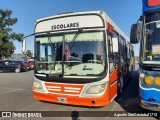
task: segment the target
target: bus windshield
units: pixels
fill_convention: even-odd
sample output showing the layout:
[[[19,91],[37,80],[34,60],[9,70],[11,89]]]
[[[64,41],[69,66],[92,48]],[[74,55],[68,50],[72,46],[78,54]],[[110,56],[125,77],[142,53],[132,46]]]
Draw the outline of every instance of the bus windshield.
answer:
[[[144,41],[141,43],[143,43],[143,47],[142,51],[143,55],[143,59],[142,60],[146,63],[151,64],[151,63],[155,64],[159,64],[160,62],[160,38],[159,40],[160,34],[160,11],[156,11],[148,13],[145,16],[145,26],[143,27],[144,29]]]
[[[46,74],[59,76],[60,75],[65,75],[62,77],[73,76],[99,76],[103,74],[104,74],[105,68],[105,51],[104,36],[103,32],[99,31],[100,32],[86,32],[76,33],[54,34],[49,35],[49,37],[46,35],[36,36],[36,48],[37,50],[35,63],[36,67],[36,73],[41,74]]]
[[[155,21],[153,22],[147,23],[146,26],[145,40],[144,43],[144,61],[153,62],[160,62],[160,21]]]

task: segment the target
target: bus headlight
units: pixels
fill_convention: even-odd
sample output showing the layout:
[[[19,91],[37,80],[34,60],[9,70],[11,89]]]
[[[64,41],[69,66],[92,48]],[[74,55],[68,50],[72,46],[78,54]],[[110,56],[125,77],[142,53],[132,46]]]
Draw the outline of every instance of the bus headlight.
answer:
[[[149,85],[153,84],[154,78],[151,76],[147,76],[145,79],[145,83]]]
[[[33,85],[34,89],[35,90],[42,91],[43,90],[42,86],[40,82],[34,81]]]
[[[101,93],[105,90],[106,84],[103,84],[99,85],[95,85],[91,86],[88,88],[86,93],[89,94],[97,94]]]
[[[140,78],[144,78],[145,76],[145,74],[144,73],[140,73]]]
[[[147,75],[146,73],[143,69],[142,70],[140,66],[139,71],[139,80],[140,84],[144,83],[145,78]]]
[[[160,85],[160,77],[156,77],[155,79],[155,83],[156,85]]]

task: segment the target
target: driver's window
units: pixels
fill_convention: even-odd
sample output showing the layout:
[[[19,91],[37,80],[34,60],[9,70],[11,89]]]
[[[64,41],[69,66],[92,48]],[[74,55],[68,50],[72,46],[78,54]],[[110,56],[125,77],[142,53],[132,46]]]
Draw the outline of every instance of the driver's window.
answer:
[[[41,44],[40,47],[40,60],[43,61],[45,60],[45,45]]]
[[[113,49],[112,40],[112,36],[108,35],[108,39],[109,49],[109,61],[110,67],[109,65],[110,69],[110,73],[112,71],[114,64],[113,65],[114,60]]]

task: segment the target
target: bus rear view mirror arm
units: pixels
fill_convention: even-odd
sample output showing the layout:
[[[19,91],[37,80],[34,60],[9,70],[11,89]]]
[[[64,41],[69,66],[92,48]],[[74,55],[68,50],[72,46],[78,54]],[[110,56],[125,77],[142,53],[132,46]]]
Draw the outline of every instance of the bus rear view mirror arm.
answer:
[[[142,27],[141,23],[138,22],[142,21],[142,16],[140,16],[140,17],[137,21],[137,23],[132,25],[131,27],[130,38],[130,43],[134,44],[139,43],[140,39],[141,41],[142,36],[141,32],[142,34]]]
[[[22,39],[22,52],[25,56],[26,54],[26,39],[24,38],[27,38],[31,36],[33,36],[37,33],[34,33],[27,36],[24,36]]]
[[[50,33],[50,31],[46,31],[48,32],[41,32],[33,33],[29,35],[23,37],[22,40],[22,52],[25,56],[26,54],[26,39],[24,39],[32,36],[34,36],[41,33],[45,33],[49,35]]]
[[[142,25],[139,23],[135,23],[137,24],[133,24],[131,28],[130,37],[130,43],[134,44],[139,43],[140,39],[141,41],[142,34],[141,36],[142,31],[141,33],[142,29]]]

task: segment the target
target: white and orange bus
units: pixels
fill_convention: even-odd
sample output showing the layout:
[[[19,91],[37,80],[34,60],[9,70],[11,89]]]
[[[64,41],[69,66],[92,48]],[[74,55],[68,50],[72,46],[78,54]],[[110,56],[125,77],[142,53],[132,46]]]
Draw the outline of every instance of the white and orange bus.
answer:
[[[101,11],[90,11],[92,12],[68,13],[62,14],[37,20],[35,26],[35,75],[33,87],[34,98],[38,100],[66,104],[85,106],[103,106],[107,105],[116,97],[118,93],[122,92],[122,89],[125,83],[129,78],[130,73],[132,69],[130,69],[132,65],[130,61],[133,57],[133,48],[127,40],[128,40],[125,34],[121,30],[111,19],[105,12]]]

